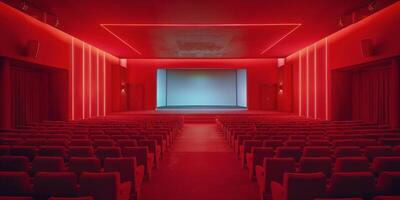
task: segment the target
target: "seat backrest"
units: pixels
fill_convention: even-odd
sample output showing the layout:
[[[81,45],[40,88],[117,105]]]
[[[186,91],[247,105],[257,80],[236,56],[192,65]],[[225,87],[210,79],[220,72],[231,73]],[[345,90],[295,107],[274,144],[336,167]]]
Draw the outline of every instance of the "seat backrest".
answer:
[[[337,172],[332,175],[331,182],[331,186],[329,189],[330,193],[334,196],[347,197],[367,197],[371,195],[374,191],[375,187],[375,182],[373,174],[369,172]]]
[[[93,140],[93,145],[94,147],[105,146],[114,146],[114,141],[111,139],[97,139]]]
[[[302,147],[306,145],[306,140],[301,140],[297,139],[295,140],[288,140],[283,144],[286,146],[291,146]]]
[[[101,166],[100,161],[98,158],[94,157],[71,157],[69,161],[69,169],[70,171],[75,173],[78,177],[82,172],[100,172],[101,170]]]
[[[269,147],[253,147],[252,150],[253,156],[254,166],[259,165],[263,165],[264,158],[270,157],[271,158],[275,155],[273,148]]]
[[[29,161],[27,157],[23,156],[0,156],[0,171],[23,171],[28,172],[29,168]]]
[[[52,197],[47,200],[94,200],[93,197],[89,196],[85,197],[71,197],[73,198],[65,197]]]
[[[393,153],[391,146],[366,146],[365,149],[365,156],[367,156],[369,160],[373,161],[372,160],[376,157],[383,156],[392,156],[394,155],[394,151]]]
[[[326,178],[324,174],[320,172],[315,173],[285,173],[284,176],[283,185],[286,191],[285,195],[287,200],[305,200],[312,199],[323,196],[325,192],[326,182]]]
[[[400,145],[400,138],[381,138],[380,140],[379,138],[379,143],[382,145],[395,146]]]
[[[156,147],[157,143],[156,140],[151,140],[145,139],[143,140],[138,140],[138,145],[141,146],[147,146],[149,150],[150,153],[155,153],[156,151]]]
[[[67,144],[67,140],[65,139],[49,139],[44,143],[48,146],[66,146]]]
[[[64,158],[60,157],[54,157],[40,156],[36,156],[32,163],[32,171],[33,173],[40,172],[60,172],[65,170],[64,165]]]
[[[244,152],[243,152],[244,154],[249,153],[251,152],[251,148],[254,147],[261,147],[263,145],[263,141],[259,140],[245,140],[243,143],[244,148]]]
[[[336,159],[336,160],[334,168],[334,172],[366,172],[370,171],[368,158],[364,157],[340,157]]]
[[[147,156],[149,152],[147,147],[125,147],[123,151],[124,158],[125,157],[135,157],[137,162],[137,165],[143,165],[146,169],[147,165]]]
[[[334,156],[337,157],[355,157],[362,156],[362,152],[360,148],[355,146],[339,146],[341,147],[336,147],[334,151]]]
[[[80,196],[92,196],[96,200],[119,200],[118,198],[120,179],[119,173],[115,172],[99,173],[87,172],[83,172],[80,177],[79,184],[80,182]]]
[[[13,146],[10,150],[10,155],[21,156],[26,156],[29,160],[33,160],[37,152],[35,146]]]
[[[38,155],[41,156],[57,156],[61,157],[66,158],[66,148],[63,146],[41,146],[38,151]]]
[[[278,147],[276,151],[276,156],[279,158],[283,158],[290,157],[295,159],[296,161],[299,160],[302,155],[302,151],[301,147],[296,147],[292,146],[288,147],[287,146],[283,147]]]
[[[285,172],[295,172],[295,160],[292,158],[265,158],[263,163],[264,169],[265,191],[270,191],[270,185],[272,181],[279,182],[277,183],[282,183],[283,176]]]
[[[375,172],[392,171],[399,171],[400,167],[400,156],[394,156],[392,157],[375,157],[372,164],[372,168]]]
[[[30,196],[32,192],[32,189],[29,175],[25,172],[0,172],[0,181],[1,185],[0,190],[0,196],[18,196],[25,195]]]
[[[35,176],[33,183],[33,188],[35,195],[41,198],[44,198],[52,196],[72,197],[77,195],[76,191],[77,187],[77,178],[75,174],[71,172],[38,172]]]
[[[328,157],[303,157],[300,159],[299,166],[299,172],[305,172],[303,173],[313,172],[323,172],[326,176],[330,176],[332,171],[331,169],[332,167],[332,158]]]
[[[12,148],[8,145],[0,145],[0,156],[9,155],[10,154],[10,150]]]
[[[302,156],[305,157],[330,157],[331,155],[331,151],[329,147],[317,146],[307,146],[305,147],[304,147]]]
[[[138,144],[137,140],[133,139],[120,139],[118,140],[117,141],[117,145],[121,147],[133,147],[138,146]]]
[[[380,173],[377,183],[377,189],[380,194],[389,195],[400,195],[400,171],[396,171],[398,172],[384,172]]]
[[[106,158],[104,161],[104,171],[107,172],[118,172],[120,173],[120,177],[122,182],[128,181],[135,182],[135,175],[137,163],[136,162],[136,158],[132,157],[125,157],[121,158]]]
[[[96,150],[96,157],[97,157],[101,160],[102,160],[107,157],[121,157],[121,148],[119,147],[98,147]]]
[[[308,146],[315,146],[326,147],[330,147],[331,145],[330,141],[329,140],[317,139],[311,139],[313,140],[308,140],[306,144]]]
[[[92,144],[91,140],[87,139],[71,139],[69,145],[70,146],[91,146]]]
[[[90,146],[70,146],[69,149],[69,157],[90,157],[95,156],[94,151],[94,149]]]
[[[276,140],[278,139],[272,140],[273,139],[269,140],[264,140],[263,142],[263,146],[266,147],[270,147],[275,148],[281,146],[283,146],[283,141],[281,140]]]

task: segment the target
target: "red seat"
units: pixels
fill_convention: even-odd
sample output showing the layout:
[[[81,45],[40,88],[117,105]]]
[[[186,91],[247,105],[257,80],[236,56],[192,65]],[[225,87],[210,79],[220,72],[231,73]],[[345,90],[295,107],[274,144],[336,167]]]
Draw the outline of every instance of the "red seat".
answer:
[[[320,173],[284,173],[283,184],[273,181],[271,184],[272,200],[312,200],[317,197],[321,197],[321,196],[325,195],[326,178],[324,174],[319,172]]]
[[[33,200],[33,198],[31,197],[23,197],[9,196],[0,196],[0,200]]]
[[[121,183],[119,173],[115,172],[101,173],[83,172],[80,178],[80,196],[92,196],[96,200],[129,200],[130,196],[131,183],[127,182]]]
[[[30,196],[32,193],[32,188],[29,175],[25,172],[0,172],[0,181],[1,185],[0,190],[0,196]]]
[[[249,177],[251,181],[255,175],[255,169],[257,165],[263,165],[264,158],[268,158],[266,157],[272,158],[274,155],[275,154],[273,148],[269,147],[253,147],[251,153],[247,154],[246,161],[247,159],[247,164],[249,171]]]
[[[13,146],[10,151],[10,155],[19,156],[26,156],[29,160],[33,160],[37,152],[36,149],[36,147],[32,146]]]
[[[120,174],[121,182],[130,181],[132,184],[131,194],[134,194],[138,200],[139,198],[142,184],[144,176],[144,166],[142,165],[137,165],[136,158],[132,157],[125,157],[123,158],[106,158],[104,161],[104,171],[107,172],[119,172]]]
[[[143,165],[144,167],[144,171],[145,175],[148,180],[151,179],[151,173],[153,165],[153,161],[154,157],[152,154],[150,154],[147,147],[125,147],[123,153],[124,157],[135,157],[138,165]]]
[[[380,140],[379,138],[379,142],[381,145],[394,146],[400,145],[400,138],[381,138]]]
[[[304,147],[306,144],[306,140],[287,140],[284,144],[284,146],[291,146],[300,147]]]
[[[362,156],[362,152],[360,148],[355,146],[344,146],[342,147],[336,147],[334,151],[334,157],[357,157]]]
[[[323,172],[326,176],[330,176],[332,172],[332,158],[328,157],[303,157],[300,159],[299,166],[299,172],[305,173],[314,172]]]
[[[312,139],[314,140],[308,140],[306,144],[308,146],[315,146],[326,147],[330,147],[331,145],[330,141],[328,140],[319,139],[321,140]]]
[[[91,146],[92,144],[91,140],[87,139],[71,139],[69,145],[70,146]]]
[[[384,172],[380,173],[377,183],[377,190],[379,194],[388,195],[400,195],[400,171],[396,171],[398,172]]]
[[[48,139],[45,143],[45,145],[50,146],[66,146],[67,144],[67,140],[65,139]]]
[[[295,160],[292,158],[265,158],[263,164],[263,166],[256,166],[256,175],[259,188],[260,195],[265,196],[263,195],[269,194],[271,190],[270,185],[272,181],[279,182],[277,183],[282,183],[283,176],[285,172],[295,172]]]
[[[120,148],[127,147],[134,147],[138,145],[137,140],[133,139],[118,139],[120,140],[116,140],[118,141],[116,142],[118,146],[122,147]]]
[[[158,145],[156,140],[150,140],[146,139],[144,140],[139,140],[138,143],[139,146],[147,146],[150,153],[154,155],[154,165],[157,169],[160,163],[161,151],[161,147]]]
[[[12,148],[8,145],[0,145],[0,156],[9,155],[10,154],[10,150]]]
[[[69,161],[69,171],[74,172],[78,177],[83,172],[100,172],[101,170],[101,166],[100,161],[98,158],[94,157],[71,157]]]
[[[251,152],[252,147],[261,147],[263,145],[263,141],[259,140],[245,140],[243,143],[243,144],[239,151],[240,151],[240,158],[242,162],[242,167],[246,168],[246,158],[247,154]]]
[[[95,156],[94,151],[94,149],[90,146],[70,146],[69,149],[69,157],[91,157]]]
[[[65,171],[64,164],[64,158],[60,157],[52,157],[36,156],[32,163],[32,171],[35,175],[36,172],[60,172]]]
[[[331,151],[329,147],[317,146],[308,146],[304,147],[302,156],[305,157],[331,157]]]
[[[335,164],[334,168],[334,172],[366,172],[370,171],[368,158],[364,157],[339,157],[341,158],[337,158]]]
[[[54,156],[66,158],[67,157],[66,148],[63,146],[41,146],[38,151],[38,155],[41,156]]]
[[[365,147],[365,157],[366,155],[371,162],[375,157],[386,156],[393,156],[394,154],[391,147],[389,146],[369,146]]]
[[[121,157],[121,148],[119,147],[98,147],[95,153],[97,158],[99,158],[101,162],[107,157]]]
[[[28,172],[29,170],[29,161],[27,157],[23,156],[1,156],[0,159],[0,171],[23,171]]]
[[[104,146],[114,146],[114,141],[111,139],[95,139],[93,142],[93,146],[95,147]]]
[[[331,184],[328,188],[328,191],[332,197],[355,197],[370,198],[373,193],[374,193],[375,189],[375,184],[374,175],[369,172],[339,172],[333,174],[331,180]]]
[[[397,157],[377,157],[373,160],[372,167],[373,171],[379,173],[385,171],[400,171],[400,156],[395,156]]]
[[[46,138],[29,138],[31,139],[26,139],[23,143],[24,146],[40,146],[45,144],[46,140]]]
[[[68,197],[72,197],[77,195],[77,178],[75,174],[71,172],[38,172],[35,176],[33,183],[33,189],[36,197],[41,198],[39,199],[46,198],[53,196]]]
[[[52,197],[47,200],[94,200],[93,197],[89,196],[87,197]]]
[[[276,157],[281,158],[287,158],[289,157],[295,159],[297,161],[299,160],[302,155],[302,151],[301,147],[278,147],[276,151]]]
[[[400,196],[383,196],[379,195],[381,196],[377,196],[372,199],[374,200],[400,200]]]
[[[272,140],[264,140],[263,142],[263,146],[265,147],[269,147],[274,148],[274,149],[278,147],[283,146],[283,140],[274,140],[270,139]]]

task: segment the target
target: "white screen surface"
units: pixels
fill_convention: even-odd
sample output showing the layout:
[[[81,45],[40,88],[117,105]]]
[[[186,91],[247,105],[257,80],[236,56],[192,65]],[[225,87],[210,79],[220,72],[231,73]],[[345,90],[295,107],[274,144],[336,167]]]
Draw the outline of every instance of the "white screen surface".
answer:
[[[216,69],[167,69],[166,94],[167,94],[166,105],[169,106],[237,106],[237,97],[236,78],[237,80],[236,70]]]

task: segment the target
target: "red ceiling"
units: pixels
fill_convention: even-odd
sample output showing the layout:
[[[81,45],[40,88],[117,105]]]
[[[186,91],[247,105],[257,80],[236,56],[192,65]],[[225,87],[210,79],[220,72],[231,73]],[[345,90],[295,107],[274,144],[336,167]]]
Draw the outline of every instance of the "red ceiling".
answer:
[[[246,58],[283,57],[338,30],[338,21],[339,17],[369,4],[372,0],[281,0],[277,1],[259,0],[85,0],[81,1],[61,0],[30,0],[35,6],[57,16],[60,20],[59,28],[72,35],[98,47],[106,50],[119,57],[132,58]],[[388,4],[395,1],[389,0],[381,0]]]

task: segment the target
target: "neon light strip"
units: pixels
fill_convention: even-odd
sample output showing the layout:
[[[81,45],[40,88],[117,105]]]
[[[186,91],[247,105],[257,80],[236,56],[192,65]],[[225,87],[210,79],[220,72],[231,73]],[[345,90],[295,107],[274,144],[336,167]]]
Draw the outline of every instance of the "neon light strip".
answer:
[[[306,56],[306,62],[307,66],[306,71],[306,96],[307,94],[306,99],[306,116],[309,117],[309,49],[307,46],[306,51],[307,55]]]
[[[85,119],[85,44],[82,40],[82,119]]]
[[[74,120],[75,118],[75,60],[74,53],[75,55],[74,48],[74,39],[75,38],[71,37],[71,110],[71,119]]]
[[[328,102],[328,69],[329,71],[328,66],[328,38],[325,38],[325,94],[326,92],[325,97],[325,108],[326,120],[328,120],[329,119],[328,108],[329,107]]]
[[[317,119],[317,54],[316,43],[314,43],[314,118]]]
[[[96,100],[96,104],[97,118],[100,114],[99,113],[99,51],[97,48],[96,55],[97,62],[96,73],[96,96],[97,94]]]
[[[299,116],[303,115],[302,114],[302,66],[301,53],[301,49],[299,52]]]
[[[89,46],[89,117],[92,117],[92,48],[93,47]]]
[[[252,27],[273,26],[295,26],[295,27],[276,41],[267,47],[262,51],[261,51],[260,55],[262,55],[271,49],[288,36],[300,27],[303,24],[297,23],[278,23],[274,24],[270,23],[260,24],[243,24],[237,23],[239,24],[100,24],[100,26],[119,40],[124,44],[134,51],[139,55],[143,54],[139,51],[108,28],[106,28],[111,26],[136,27]]]
[[[103,116],[106,116],[106,55],[104,51],[103,54]]]
[[[292,33],[302,25],[300,24],[298,24],[298,25],[282,37],[272,44],[265,49],[259,54],[262,55],[274,47],[280,42]]]

